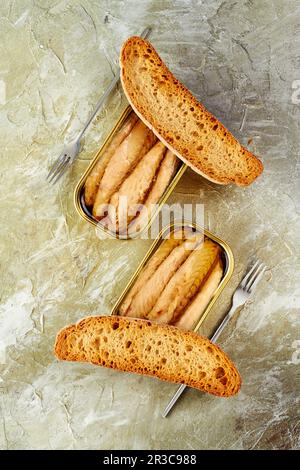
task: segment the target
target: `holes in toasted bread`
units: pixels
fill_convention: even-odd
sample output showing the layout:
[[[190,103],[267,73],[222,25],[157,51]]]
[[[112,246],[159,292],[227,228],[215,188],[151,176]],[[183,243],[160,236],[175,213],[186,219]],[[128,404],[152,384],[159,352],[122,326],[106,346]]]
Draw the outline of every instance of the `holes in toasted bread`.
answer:
[[[209,353],[213,353],[213,350],[211,346],[207,346],[207,350]]]
[[[161,360],[162,364],[166,364],[167,360],[167,359],[163,357]]]
[[[119,323],[118,322],[114,322],[112,326],[112,329],[115,330],[119,328]]]
[[[144,57],[146,59],[148,59],[150,56],[148,54],[144,54],[143,58]]]
[[[218,125],[218,124],[215,124],[213,127],[214,132],[216,129],[217,131]]]
[[[198,151],[202,151],[203,149],[203,145],[199,145],[197,148]]]
[[[225,376],[225,371],[223,367],[218,367],[215,371],[215,375],[216,379],[219,379]]]
[[[193,349],[194,348],[190,345],[186,345],[186,351],[192,351]]]
[[[149,48],[147,48],[147,51],[150,55],[152,52],[153,51]]]
[[[126,343],[126,345],[125,345],[127,349],[131,346],[132,342],[128,340]]]

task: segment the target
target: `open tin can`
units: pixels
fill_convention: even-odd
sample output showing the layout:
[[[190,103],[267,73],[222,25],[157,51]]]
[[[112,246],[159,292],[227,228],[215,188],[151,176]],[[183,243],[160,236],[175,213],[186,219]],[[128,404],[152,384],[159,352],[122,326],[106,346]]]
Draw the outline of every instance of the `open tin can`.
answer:
[[[94,226],[108,238],[117,238],[122,239],[135,238],[141,235],[147,231],[160,211],[163,205],[171,194],[184,173],[187,167],[185,163],[181,162],[169,185],[167,187],[155,208],[147,219],[147,221],[143,227],[137,232],[124,235],[113,232],[106,227],[92,215],[90,209],[86,206],[84,198],[84,189],[87,178],[90,174],[97,163],[101,158],[115,135],[120,129],[133,111],[130,105],[128,105],[119,118],[101,147],[97,152],[76,186],[74,193],[74,201],[75,207],[79,215],[85,220]]]
[[[204,229],[198,226],[194,223],[186,222],[175,222],[162,229],[161,231],[156,239],[151,246],[135,272],[129,281],[118,299],[112,309],[111,315],[119,315],[120,306],[132,287],[146,264],[159,248],[163,241],[167,238],[176,230],[185,229],[189,229],[203,234],[203,237],[211,240],[215,243],[218,244],[221,249],[221,255],[223,263],[223,275],[219,284],[204,310],[199,315],[199,317],[192,329],[194,331],[198,330],[208,315],[210,311],[231,277],[234,269],[234,260],[232,251],[226,242]]]

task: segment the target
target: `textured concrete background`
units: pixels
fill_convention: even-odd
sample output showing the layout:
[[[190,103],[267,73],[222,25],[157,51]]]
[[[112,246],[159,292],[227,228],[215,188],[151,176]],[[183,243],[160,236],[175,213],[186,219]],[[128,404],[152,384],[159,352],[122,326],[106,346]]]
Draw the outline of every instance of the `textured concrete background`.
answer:
[[[297,0],[120,1],[116,0],[7,0],[0,5],[0,78],[1,232],[0,389],[0,448],[87,449],[163,449],[230,449],[300,448],[300,413],[299,218],[299,190],[300,104],[292,102],[293,82],[300,78],[300,6]],[[57,363],[51,351],[59,328],[88,314],[107,313],[150,243],[143,241],[98,241],[93,229],[76,215],[72,200],[74,186],[125,103],[121,90],[116,91],[87,134],[80,158],[60,186],[51,187],[44,181],[50,164],[60,151],[64,141],[78,131],[112,77],[116,67],[119,48],[124,39],[148,24],[153,24],[152,42],[171,69],[240,140],[263,159],[265,170],[263,175],[250,189],[217,186],[188,171],[172,196],[172,201],[203,202],[212,231],[231,244],[236,260],[235,274],[204,327],[209,332],[229,307],[231,295],[251,258],[260,257],[270,268],[252,303],[245,308],[222,336],[220,343],[238,365],[243,378],[243,389],[237,397],[223,400],[189,390],[169,419],[162,419],[160,413],[176,387],[166,383],[80,364]]]

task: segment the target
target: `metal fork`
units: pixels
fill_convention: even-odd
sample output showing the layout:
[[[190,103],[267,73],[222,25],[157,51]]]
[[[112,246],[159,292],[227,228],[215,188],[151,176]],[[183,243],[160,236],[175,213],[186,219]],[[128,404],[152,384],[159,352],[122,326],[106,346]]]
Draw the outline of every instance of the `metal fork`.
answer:
[[[79,135],[76,138],[76,139],[69,143],[64,146],[63,151],[51,168],[46,179],[54,184],[60,179],[67,170],[73,163],[78,155],[80,150],[81,140],[86,130],[89,126],[93,119],[101,108],[112,91],[119,81],[120,77],[120,68],[118,67],[117,71],[115,76],[106,90],[98,102],[92,114],[88,119]],[[147,38],[151,31],[151,27],[146,27],[140,35],[142,38]]]
[[[233,296],[231,308],[211,338],[211,342],[215,342],[218,338],[236,311],[240,306],[244,305],[256,288],[264,273],[267,268],[262,262],[256,261],[252,268],[248,272],[242,280],[239,285],[235,291]],[[179,398],[187,387],[187,385],[181,384],[166,407],[162,415],[165,419]]]

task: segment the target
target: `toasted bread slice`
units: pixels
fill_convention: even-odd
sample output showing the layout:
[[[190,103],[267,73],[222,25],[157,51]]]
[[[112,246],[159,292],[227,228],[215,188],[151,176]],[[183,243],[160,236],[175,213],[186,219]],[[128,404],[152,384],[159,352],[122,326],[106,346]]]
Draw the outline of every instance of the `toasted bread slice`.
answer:
[[[173,152],[199,174],[216,183],[223,184],[234,183],[241,186],[249,185],[263,172],[262,162],[241,145],[227,129],[194,97],[190,91],[173,76],[150,43],[142,38],[134,36],[128,39],[123,45],[120,56],[121,78],[124,91],[131,105],[140,118],[148,125],[162,142]]]
[[[145,320],[139,320],[116,316],[85,318],[75,325],[67,327],[60,331],[56,339],[55,350],[56,357],[62,360],[87,362],[124,371],[142,374],[177,383],[184,383],[190,386],[218,396],[227,397],[235,394],[240,390],[241,380],[238,372],[233,364],[223,351],[207,339],[195,333],[181,330],[175,327],[164,325],[158,325]]]

